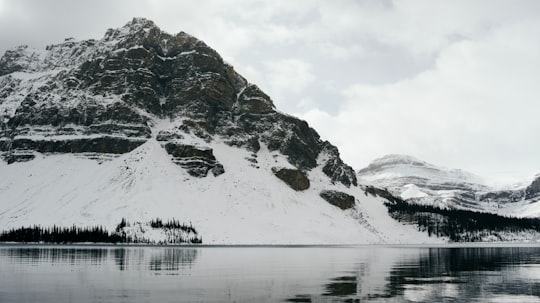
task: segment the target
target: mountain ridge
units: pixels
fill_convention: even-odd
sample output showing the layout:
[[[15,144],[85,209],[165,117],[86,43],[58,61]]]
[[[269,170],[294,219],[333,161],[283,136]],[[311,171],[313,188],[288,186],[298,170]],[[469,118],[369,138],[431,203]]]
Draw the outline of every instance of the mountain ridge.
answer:
[[[218,54],[201,41],[182,32],[174,36],[164,33],[151,21],[137,17],[118,30],[108,30],[103,39],[77,42],[68,41],[63,44],[48,47],[49,55],[40,55],[45,63],[39,70],[29,69],[34,72],[60,66],[59,74],[51,76],[57,83],[49,83],[34,94],[49,93],[42,104],[34,104],[39,97],[28,95],[22,100],[4,103],[4,108],[10,108],[12,112],[6,128],[16,135],[35,135],[30,129],[19,129],[19,125],[31,124],[59,126],[70,124],[89,126],[79,130],[54,129],[45,135],[93,134],[100,133],[104,135],[123,135],[123,141],[118,144],[99,141],[88,144],[103,146],[107,152],[118,153],[126,150],[117,150],[119,144],[132,149],[149,137],[151,132],[149,124],[152,117],[188,117],[182,127],[209,139],[212,135],[229,136],[231,144],[245,145],[249,139],[237,140],[239,132],[249,133],[256,129],[261,140],[265,141],[272,149],[278,149],[287,155],[297,168],[308,169],[315,167],[317,155],[323,151],[332,155],[326,166],[325,172],[335,181],[350,185],[357,185],[354,171],[342,161],[336,148],[326,141],[321,141],[318,134],[303,121],[276,111],[271,99],[255,85],[249,83],[224,62]],[[58,55],[67,49],[83,61],[75,70],[64,71],[66,56]],[[70,106],[57,107],[48,105],[63,102],[67,99],[89,99]],[[47,152],[60,148],[37,143],[34,149]],[[14,140],[10,145],[26,147],[31,143]],[[92,152],[97,151],[82,144],[76,144],[79,150]],[[102,127],[103,121],[110,121],[109,116],[113,117],[115,126]],[[282,129],[269,129],[268,124],[283,123]],[[114,102],[114,97],[120,95],[123,102]],[[60,58],[60,63],[51,61],[47,58]],[[41,66],[33,61],[26,66]],[[19,57],[10,53],[3,58]],[[7,71],[9,64],[0,64]],[[82,61],[73,61],[75,67]],[[10,68],[12,73],[19,68]],[[36,106],[42,106],[37,113]],[[8,82],[14,77],[6,77]]]
[[[342,161],[337,148],[321,138],[306,122],[276,110],[271,98],[240,75],[204,42],[182,32],[173,36],[162,32],[154,23],[144,19],[135,18],[123,27],[108,30],[102,39],[78,41],[71,39],[35,52],[24,46],[7,52],[0,60],[0,111],[3,115],[0,149],[0,218],[4,229],[37,224],[71,226],[103,225],[107,230],[115,230],[125,218],[132,229],[137,226],[140,238],[167,239],[147,223],[158,218],[192,223],[206,244],[313,244],[368,243],[441,242],[392,219],[386,211],[383,198],[367,195],[358,184],[354,170]]]

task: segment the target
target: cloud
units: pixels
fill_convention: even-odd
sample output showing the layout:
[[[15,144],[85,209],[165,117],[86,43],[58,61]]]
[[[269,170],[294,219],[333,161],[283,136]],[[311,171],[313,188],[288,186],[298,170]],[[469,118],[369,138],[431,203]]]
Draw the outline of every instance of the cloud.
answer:
[[[334,43],[323,42],[319,46],[319,50],[323,56],[327,56],[334,59],[349,59],[354,56],[362,54],[363,48],[359,45],[345,45]]]
[[[297,59],[283,59],[285,60],[271,61],[264,62],[264,66],[267,73],[265,77],[266,82],[269,83],[269,90],[271,95],[280,97],[285,93],[298,93],[312,83],[316,78],[312,72],[310,63]]]
[[[526,0],[514,2],[482,0],[472,2],[465,0],[448,1],[426,0],[414,1],[397,0],[393,1],[341,1],[340,5],[327,6],[321,13],[322,23],[329,25],[328,31],[350,35],[351,38],[365,35],[373,37],[383,44],[404,46],[411,51],[422,54],[438,51],[457,39],[467,38],[474,39],[498,25],[516,20],[535,18],[540,5],[537,1]]]
[[[332,138],[340,146],[344,158],[359,168],[385,153],[405,153],[448,166],[466,168],[487,176],[505,171],[521,170],[531,173],[540,172],[540,143],[533,139],[540,131],[540,121],[537,117],[540,110],[540,92],[537,85],[540,81],[540,37],[538,30],[540,22],[536,20],[523,20],[492,29],[480,39],[455,42],[441,51],[433,68],[408,79],[404,79],[392,84],[380,85],[355,84],[348,87],[343,93],[346,103],[341,111],[332,117],[315,109],[307,112],[301,116],[311,122],[327,138]]]

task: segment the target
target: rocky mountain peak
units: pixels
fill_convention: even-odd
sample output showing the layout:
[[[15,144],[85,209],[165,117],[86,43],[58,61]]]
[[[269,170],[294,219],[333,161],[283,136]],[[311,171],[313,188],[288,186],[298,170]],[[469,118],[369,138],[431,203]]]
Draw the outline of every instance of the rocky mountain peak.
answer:
[[[161,30],[153,21],[143,18],[135,18],[119,29],[108,29],[102,41],[110,44],[114,44],[114,49],[120,49],[124,48],[128,49],[135,46],[140,46],[148,50],[152,50],[161,56],[170,57],[177,55],[178,53],[190,51],[197,49],[201,51],[206,50],[210,55],[220,57],[217,53],[209,48],[204,42],[184,32],[180,32],[176,35],[172,35]]]
[[[174,162],[185,167],[194,175],[206,176],[209,170],[218,175],[223,173],[218,160],[212,152],[212,143],[217,141],[252,151],[255,155],[262,144],[270,151],[284,155],[290,164],[300,170],[307,171],[319,166],[332,182],[338,182],[348,186],[357,184],[354,171],[340,159],[338,150],[330,143],[321,141],[318,134],[304,121],[276,111],[271,98],[236,72],[233,67],[225,63],[219,54],[200,40],[183,32],[173,35],[164,32],[151,21],[143,18],[135,18],[121,28],[108,30],[101,40],[86,40],[78,42],[71,38],[59,44],[48,46],[46,50],[29,50],[24,47],[5,55],[0,61],[0,110],[5,117],[0,147],[8,161],[30,160],[35,152],[44,153],[87,152],[120,154],[128,152],[149,140],[159,138],[161,143],[174,158]],[[182,139],[191,136],[203,141],[198,148]],[[198,157],[205,167],[195,167],[184,159]],[[169,127],[155,128],[166,119]]]
[[[138,17],[134,17],[131,21],[127,22],[124,26],[115,29],[111,28],[106,31],[104,38],[106,41],[110,41],[122,36],[137,34],[142,32],[147,33],[153,31],[157,32],[161,32],[161,29],[151,20],[144,18]]]
[[[146,29],[152,28],[156,28],[160,29],[158,27],[153,21],[143,17],[135,17],[125,25],[124,28],[137,29],[141,29],[139,28]]]

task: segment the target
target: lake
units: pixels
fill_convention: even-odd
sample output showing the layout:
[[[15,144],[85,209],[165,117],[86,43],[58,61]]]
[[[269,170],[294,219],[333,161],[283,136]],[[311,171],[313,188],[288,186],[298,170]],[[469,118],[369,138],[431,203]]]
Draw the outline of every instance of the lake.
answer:
[[[540,246],[512,247],[504,246],[441,247],[392,246],[270,247],[155,247],[4,245],[0,248],[0,302],[221,302],[540,302]]]

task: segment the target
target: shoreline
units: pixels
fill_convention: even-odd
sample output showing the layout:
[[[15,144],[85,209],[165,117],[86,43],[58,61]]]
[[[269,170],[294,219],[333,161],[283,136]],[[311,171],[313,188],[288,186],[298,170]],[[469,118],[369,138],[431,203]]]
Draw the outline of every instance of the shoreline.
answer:
[[[352,249],[373,248],[485,248],[540,247],[540,242],[472,242],[450,243],[426,243],[388,244],[384,243],[378,244],[159,244],[137,243],[122,243],[118,244],[108,243],[41,243],[34,242],[30,243],[16,242],[0,242],[0,248],[9,247],[68,247],[97,248],[101,247],[112,248],[207,248],[348,248]]]

